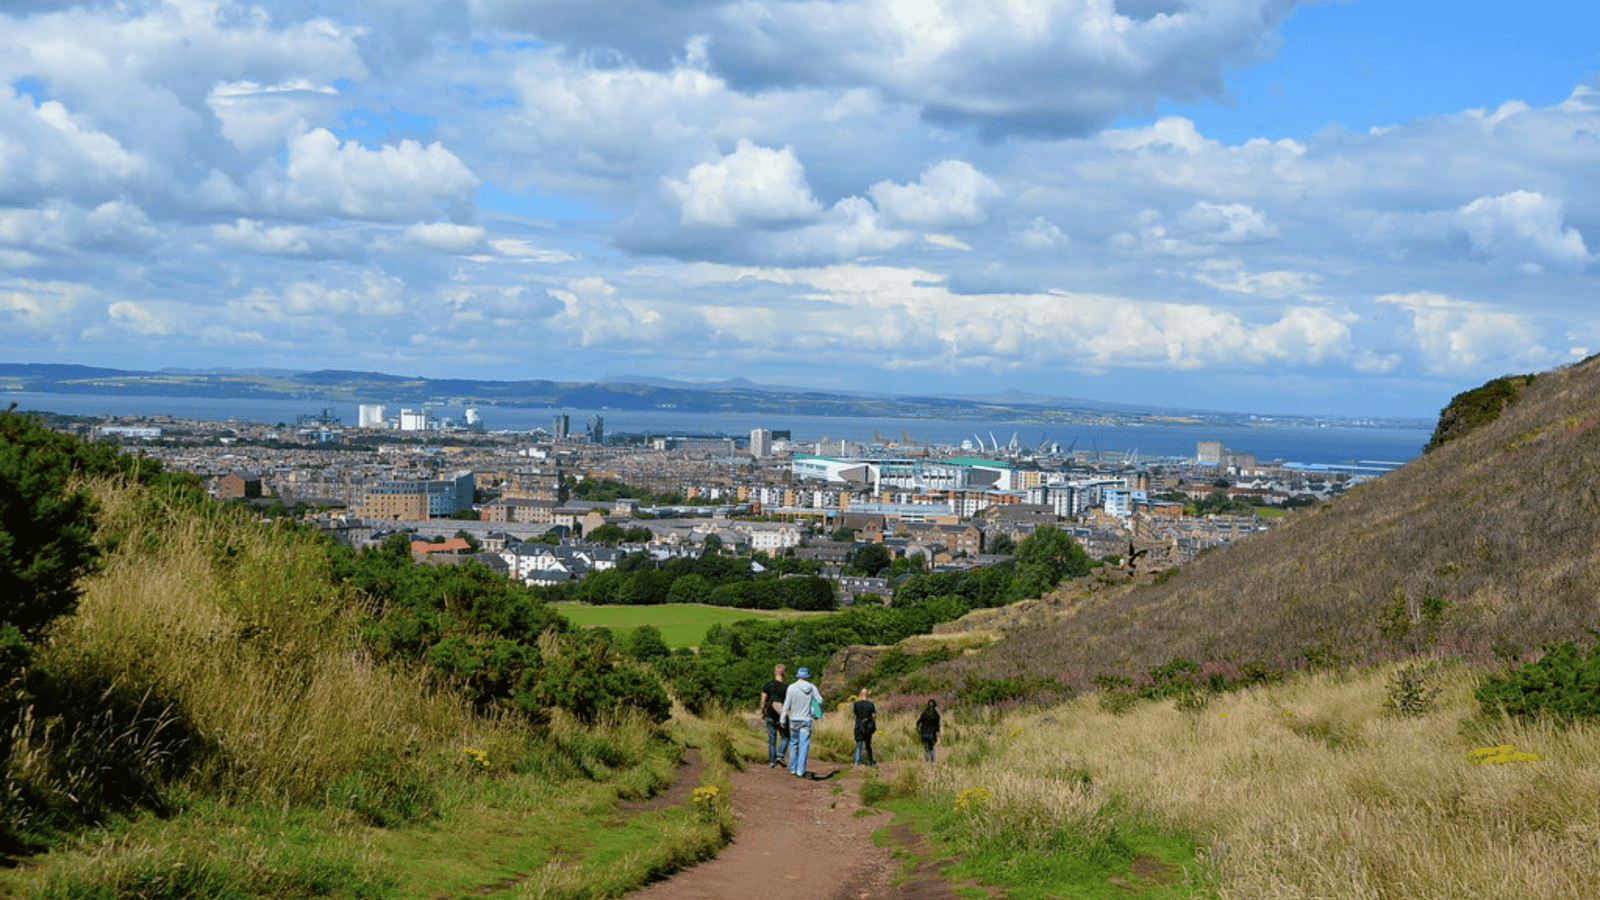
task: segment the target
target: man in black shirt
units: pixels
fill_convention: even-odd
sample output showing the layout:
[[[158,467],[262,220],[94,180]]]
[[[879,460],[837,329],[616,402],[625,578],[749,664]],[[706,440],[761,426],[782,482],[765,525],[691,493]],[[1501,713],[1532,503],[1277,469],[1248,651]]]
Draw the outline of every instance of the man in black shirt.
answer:
[[[769,737],[769,767],[776,767],[781,761],[785,761],[789,735],[787,727],[780,719],[779,713],[784,702],[787,687],[783,680],[786,670],[784,664],[779,664],[774,667],[773,678],[762,687],[760,702],[761,712]]]
[[[852,706],[855,720],[854,733],[856,744],[854,764],[859,765],[864,764],[875,767],[876,763],[872,748],[872,738],[876,730],[875,713],[875,704],[868,699],[868,690],[864,687],[859,691],[858,698]]]

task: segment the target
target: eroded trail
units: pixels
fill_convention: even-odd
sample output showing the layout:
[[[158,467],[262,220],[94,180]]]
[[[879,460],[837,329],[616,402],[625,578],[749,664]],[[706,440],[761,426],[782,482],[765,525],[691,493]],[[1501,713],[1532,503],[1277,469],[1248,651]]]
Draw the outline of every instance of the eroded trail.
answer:
[[[872,832],[889,826],[890,814],[861,806],[858,793],[860,784],[847,767],[813,762],[813,779],[799,779],[779,768],[757,764],[731,778],[731,793],[737,828],[736,838],[718,857],[626,896],[631,900],[923,900],[955,900],[955,892],[926,865],[903,873],[905,859],[895,857],[896,846],[874,846]],[[897,840],[915,844],[915,835],[907,829],[895,829]]]

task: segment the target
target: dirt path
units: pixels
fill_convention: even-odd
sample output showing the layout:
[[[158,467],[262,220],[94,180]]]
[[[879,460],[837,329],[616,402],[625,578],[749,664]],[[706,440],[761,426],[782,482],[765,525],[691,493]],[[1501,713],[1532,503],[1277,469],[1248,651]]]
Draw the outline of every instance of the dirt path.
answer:
[[[798,779],[783,769],[757,764],[731,777],[731,793],[737,828],[735,839],[718,857],[628,895],[628,900],[913,900],[957,900],[954,890],[937,876],[935,865],[924,861],[905,871],[912,864],[898,850],[920,857],[921,842],[908,827],[894,827],[895,846],[874,846],[872,832],[889,826],[890,814],[860,806],[858,790],[861,782],[848,767],[812,762],[812,779]]]

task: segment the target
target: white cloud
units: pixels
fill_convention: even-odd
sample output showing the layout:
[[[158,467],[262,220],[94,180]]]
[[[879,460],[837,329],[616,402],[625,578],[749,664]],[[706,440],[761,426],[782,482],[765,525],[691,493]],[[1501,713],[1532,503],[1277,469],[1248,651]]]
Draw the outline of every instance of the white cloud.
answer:
[[[219,120],[221,134],[243,153],[252,154],[274,151],[292,134],[306,131],[308,122],[337,98],[337,91],[331,87],[300,80],[267,87],[247,80],[219,83],[209,93],[206,103]]]
[[[56,254],[71,254],[90,251],[109,252],[142,251],[156,244],[161,235],[141,209],[128,202],[117,200],[103,203],[88,209],[60,201],[49,202],[36,209],[0,209],[0,243]]]
[[[725,228],[751,225],[758,226],[788,225],[814,218],[821,210],[806,181],[804,170],[790,146],[777,150],[758,146],[741,138],[733,152],[715,161],[694,166],[683,181],[668,179],[664,187],[679,205],[683,225]]]
[[[1019,233],[1016,239],[1018,243],[1026,249],[1038,251],[1060,248],[1070,243],[1070,237],[1058,226],[1043,216],[1035,216],[1024,230]]]
[[[135,333],[148,336],[153,336],[169,334],[172,329],[169,323],[140,304],[127,301],[118,301],[110,304],[107,310],[108,315],[112,323]]]
[[[490,241],[490,246],[498,253],[504,256],[536,262],[549,263],[572,262],[579,258],[565,251],[545,248],[530,241],[505,238]]]
[[[945,160],[925,171],[916,184],[898,185],[891,182],[880,182],[869,189],[868,194],[890,224],[900,227],[921,228],[942,228],[980,224],[988,218],[984,205],[1002,194],[999,186],[969,163],[961,160]]]
[[[1322,277],[1314,273],[1283,271],[1253,272],[1246,271],[1241,260],[1212,259],[1201,262],[1196,267],[1193,277],[1201,282],[1224,291],[1281,300],[1295,298],[1305,299],[1311,296]]]
[[[248,219],[238,219],[231,223],[223,223],[213,226],[212,231],[217,240],[228,246],[253,253],[277,256],[307,256],[317,254],[328,244],[330,236],[327,232],[307,226],[264,226],[261,222]]]
[[[1474,374],[1492,366],[1548,366],[1557,355],[1540,344],[1541,329],[1528,317],[1431,292],[1383,295],[1377,298],[1378,302],[1399,306],[1410,314],[1417,348],[1428,372],[1449,375]]]
[[[425,145],[410,139],[372,151],[354,142],[340,142],[328,129],[318,129],[294,137],[288,142],[286,166],[260,171],[252,181],[268,204],[286,214],[304,216],[333,216],[383,221],[426,218],[443,211],[468,216],[479,181],[459,158],[437,142]]]
[[[1539,193],[1519,190],[1496,196],[1478,198],[1452,211],[1390,215],[1379,218],[1374,230],[1378,239],[1396,241],[1407,250],[1443,257],[1464,257],[1483,263],[1491,270],[1537,276],[1549,270],[1579,272],[1593,261],[1581,233],[1566,224],[1562,202]]]
[[[406,229],[405,236],[411,242],[419,246],[445,253],[458,254],[467,254],[483,248],[487,232],[483,227],[459,225],[446,222],[415,223]]]
[[[1246,204],[1198,202],[1180,214],[1179,223],[1194,241],[1212,244],[1227,244],[1248,243],[1269,240],[1279,235],[1277,227],[1270,223],[1264,213]]]

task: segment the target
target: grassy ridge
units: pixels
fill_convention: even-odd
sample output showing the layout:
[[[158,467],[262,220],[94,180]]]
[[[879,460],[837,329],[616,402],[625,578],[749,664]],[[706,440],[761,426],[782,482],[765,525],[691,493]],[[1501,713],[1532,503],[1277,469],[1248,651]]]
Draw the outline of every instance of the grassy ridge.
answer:
[[[1292,514],[1276,529],[1200,559],[1160,581],[1128,590],[1091,584],[1063,593],[1031,619],[1020,619],[992,649],[943,664],[939,675],[957,683],[979,677],[1044,674],[1084,689],[1102,672],[1134,677],[1177,658],[1235,668],[1255,664],[1277,669],[1314,666],[1339,658],[1379,660],[1454,648],[1485,656],[1530,654],[1547,644],[1584,636],[1600,622],[1600,486],[1591,475],[1600,448],[1600,357],[1565,369],[1540,375],[1522,388],[1498,415],[1379,479],[1359,486],[1327,505]]]

